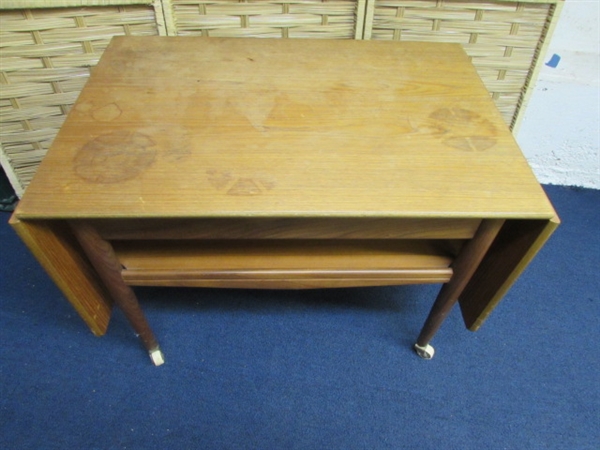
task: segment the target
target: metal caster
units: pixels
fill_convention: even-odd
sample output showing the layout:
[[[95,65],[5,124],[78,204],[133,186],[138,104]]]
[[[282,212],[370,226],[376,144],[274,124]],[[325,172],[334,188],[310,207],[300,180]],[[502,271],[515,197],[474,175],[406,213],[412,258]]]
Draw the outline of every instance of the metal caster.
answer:
[[[159,366],[163,364],[164,362],[164,357],[160,349],[156,349],[149,352],[150,356],[151,359],[155,366]]]
[[[425,346],[421,346],[417,344],[414,344],[414,349],[418,356],[419,356],[424,359],[432,359],[434,355],[435,351],[433,347],[431,345],[427,344]]]

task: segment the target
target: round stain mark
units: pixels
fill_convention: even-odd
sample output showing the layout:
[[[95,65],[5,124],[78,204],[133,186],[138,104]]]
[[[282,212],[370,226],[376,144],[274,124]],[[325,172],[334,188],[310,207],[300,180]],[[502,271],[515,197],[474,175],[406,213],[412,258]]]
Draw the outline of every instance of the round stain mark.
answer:
[[[454,137],[446,139],[442,142],[448,146],[461,150],[466,151],[484,151],[492,147],[496,144],[496,140],[485,136],[466,136],[464,137]]]
[[[250,176],[239,176],[229,171],[223,171],[215,169],[210,169],[205,171],[209,182],[215,189],[225,192],[227,195],[236,196],[251,196],[260,195],[275,188],[276,184],[275,180],[267,175],[259,173],[255,173]]]
[[[84,145],[77,154],[74,161],[75,172],[82,178],[88,181],[96,183],[115,183],[135,178],[151,166],[156,157],[155,143],[150,137],[142,133],[123,131],[118,131],[101,135]]]
[[[496,128],[493,123],[476,112],[460,108],[442,108],[435,111],[429,115],[427,127],[431,132],[433,136],[441,139],[442,143],[449,147],[464,151],[473,152],[478,152],[485,151],[495,146],[497,142],[496,135]]]
[[[122,111],[117,104],[114,102],[103,106],[97,109],[92,112],[92,116],[95,120],[104,122],[108,122],[113,120],[121,116]]]

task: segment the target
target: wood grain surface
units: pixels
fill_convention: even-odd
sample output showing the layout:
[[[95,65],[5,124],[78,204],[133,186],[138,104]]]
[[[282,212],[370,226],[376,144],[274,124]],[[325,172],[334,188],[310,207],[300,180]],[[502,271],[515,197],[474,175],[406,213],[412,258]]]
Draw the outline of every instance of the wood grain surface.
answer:
[[[59,221],[21,221],[14,214],[9,222],[13,228],[35,257],[95,335],[100,336],[105,334],[110,320],[113,301],[105,286],[77,244],[66,223]]]
[[[188,37],[120,37],[113,40],[81,94],[17,210],[18,218],[119,218],[276,217],[551,218],[555,214],[513,138],[460,45],[431,43],[196,38]]]
[[[89,221],[106,240],[191,239],[437,239],[467,239],[473,237],[480,223],[478,219],[456,219],[364,218],[282,218],[275,219],[266,218],[206,218],[200,219],[101,219]]]

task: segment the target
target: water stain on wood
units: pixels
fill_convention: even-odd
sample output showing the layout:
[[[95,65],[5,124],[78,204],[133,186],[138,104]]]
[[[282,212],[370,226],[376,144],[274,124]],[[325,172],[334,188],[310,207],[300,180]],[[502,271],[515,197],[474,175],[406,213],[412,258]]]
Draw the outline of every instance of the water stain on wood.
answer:
[[[477,152],[486,150],[492,147],[496,144],[496,139],[484,136],[467,136],[465,137],[457,137],[449,138],[443,141],[446,145],[460,150]]]
[[[232,174],[229,172],[224,172],[212,169],[206,171],[208,178],[209,183],[216,189],[221,190],[225,188],[232,182],[233,178]]]
[[[155,142],[157,147],[160,151],[159,157],[166,162],[173,162],[177,163],[183,161],[192,155],[192,144],[189,131],[186,127],[173,124],[167,127],[150,127],[138,129],[139,131],[152,137]]]
[[[132,179],[138,176],[150,167],[156,159],[156,153],[155,142],[148,136],[139,132],[117,131],[101,135],[90,141],[81,148],[75,156],[74,169],[78,176],[87,181],[94,183],[102,183],[106,184],[115,183]]]
[[[232,95],[224,106],[227,110],[227,115],[231,116],[232,107],[240,116],[236,118],[240,123],[247,122],[255,129],[262,132],[265,131],[265,122],[270,112],[273,108],[275,98],[271,91],[265,90],[260,90],[249,92],[244,92],[240,86],[232,86]]]
[[[215,169],[208,169],[206,173],[208,181],[215,189],[223,192],[228,195],[235,196],[254,196],[263,194],[265,191],[269,191],[274,188],[276,183],[272,178],[258,174],[245,174],[243,175],[235,174],[229,171],[223,171]]]
[[[102,122],[109,122],[119,118],[122,114],[122,109],[114,102],[113,102],[99,106],[90,101],[86,101],[77,104],[74,110],[80,113],[91,116],[95,121]]]
[[[257,195],[261,194],[261,189],[253,179],[249,178],[239,178],[236,182],[227,192],[228,195],[243,196],[250,196]]]
[[[497,142],[496,136],[497,131],[494,125],[487,119],[476,112],[461,108],[442,108],[435,111],[429,115],[427,123],[424,128],[428,130],[432,136],[441,139],[442,143],[449,147],[464,151],[475,152],[485,151],[495,146]]]
[[[315,110],[311,105],[294,100],[287,94],[278,94],[275,98],[273,105],[264,124],[266,128],[287,129],[294,129],[305,128],[314,123],[320,123],[315,116]]]
[[[121,116],[122,112],[121,108],[114,102],[103,106],[92,111],[92,116],[96,121],[107,122],[111,121]]]

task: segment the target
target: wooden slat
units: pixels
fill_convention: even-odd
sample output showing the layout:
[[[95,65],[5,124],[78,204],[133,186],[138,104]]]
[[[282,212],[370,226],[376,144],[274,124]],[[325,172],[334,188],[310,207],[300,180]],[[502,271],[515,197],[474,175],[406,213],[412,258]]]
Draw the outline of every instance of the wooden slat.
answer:
[[[358,270],[441,269],[449,267],[453,259],[456,245],[454,242],[430,240],[283,240],[240,240],[224,241],[212,240],[207,241],[113,241],[114,249],[122,265],[128,270],[163,270],[176,271],[198,270],[209,271],[254,270],[317,270],[321,271],[342,270],[350,271]]]
[[[213,219],[100,219],[90,221],[102,236],[107,240],[174,239],[432,239],[436,238],[453,239],[467,239],[472,237],[480,223],[479,219],[373,219],[369,218],[357,219],[324,218],[316,219],[253,219],[249,218]]]
[[[324,276],[318,273],[304,274],[290,274],[286,276],[275,277],[271,274],[260,275],[251,273],[245,273],[234,276],[211,276],[201,273],[190,273],[188,277],[184,278],[167,273],[128,271],[123,271],[123,277],[126,283],[133,286],[168,286],[191,287],[255,289],[313,289],[359,287],[376,286],[394,286],[412,284],[443,283],[448,282],[452,274],[451,268],[446,270],[401,271],[378,277],[371,273],[359,274],[351,274],[339,273],[335,276]]]
[[[206,286],[217,287],[294,288],[387,285],[418,283],[440,283],[448,281],[452,274],[451,263],[461,244],[456,241],[353,240],[349,241],[300,240],[214,241],[117,241],[113,243],[117,256],[124,268],[122,274],[126,283],[138,285]]]

